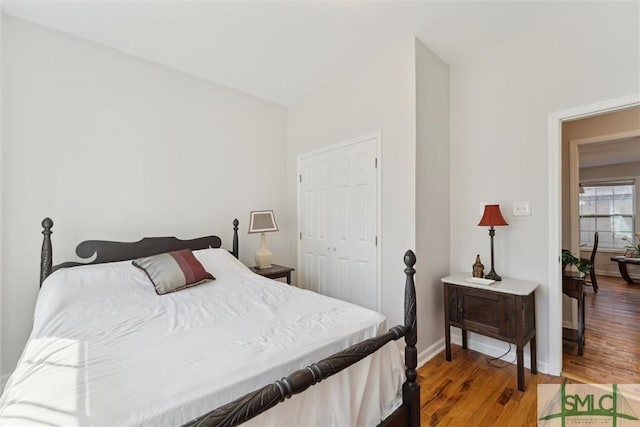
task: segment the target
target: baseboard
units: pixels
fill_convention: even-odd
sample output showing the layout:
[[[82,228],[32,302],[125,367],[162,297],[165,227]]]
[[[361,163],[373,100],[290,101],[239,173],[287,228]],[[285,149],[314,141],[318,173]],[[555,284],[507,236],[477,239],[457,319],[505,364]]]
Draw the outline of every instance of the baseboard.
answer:
[[[506,342],[497,340],[472,333],[468,333],[468,348],[475,351],[479,352],[491,357],[497,357],[501,356],[500,359],[506,362],[511,362],[515,364],[516,352],[515,344],[511,344],[511,351],[505,355],[505,352],[510,345]],[[541,360],[538,356],[536,361],[538,372],[545,373],[550,373],[549,362]],[[451,329],[451,339],[452,343],[462,346],[461,331],[458,329]],[[527,345],[524,352],[524,361],[525,367],[530,368],[530,357],[529,346]]]
[[[472,333],[468,333],[468,348],[491,357],[497,357],[503,355],[508,347],[508,343]],[[418,368],[424,365],[445,349],[445,340],[442,338],[418,354]],[[452,328],[451,333],[451,338],[452,344],[462,346],[461,331],[456,328]],[[550,370],[549,363],[538,358],[537,361],[537,368],[539,372],[550,374]],[[512,343],[510,352],[501,357],[501,360],[514,363],[516,347]],[[525,367],[530,368],[530,354],[527,346],[525,352]]]
[[[438,354],[445,349],[445,342],[443,337],[433,344],[422,351],[418,355],[418,364],[417,362],[418,367],[422,367],[424,365]]]

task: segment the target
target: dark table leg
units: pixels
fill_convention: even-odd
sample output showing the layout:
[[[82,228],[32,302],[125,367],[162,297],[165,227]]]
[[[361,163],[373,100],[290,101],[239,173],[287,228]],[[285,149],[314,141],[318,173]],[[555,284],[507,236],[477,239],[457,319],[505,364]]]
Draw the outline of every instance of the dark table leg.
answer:
[[[620,273],[623,278],[627,283],[632,284],[638,284],[638,282],[636,282],[632,279],[628,273],[627,269],[627,265],[626,262],[622,262],[618,261],[618,265]]]
[[[450,322],[449,303],[449,286],[445,284],[444,289],[444,301],[445,323],[445,356],[447,361],[451,361],[451,344],[450,327],[449,320]]]
[[[291,272],[288,272],[286,275],[286,280],[287,284],[291,285]]]
[[[519,296],[515,298],[514,303],[515,307],[518,307],[518,312],[515,317],[514,327],[515,331],[516,356],[517,370],[517,380],[518,390],[523,391],[525,390],[524,377],[524,347],[526,343],[525,337],[524,324],[526,317],[527,298],[523,296]]]
[[[533,374],[537,374],[537,357],[536,340],[536,336],[534,335],[530,342],[530,349],[531,369],[531,373]]]
[[[462,347],[463,349],[467,349],[468,347],[467,335],[468,335],[466,329],[461,329],[462,341]]]
[[[584,289],[581,287],[578,293],[578,328],[577,332],[578,348],[578,355],[582,356],[584,351],[584,341],[585,319],[585,305],[584,301],[585,293]]]
[[[447,361],[451,361],[452,360],[451,355],[451,344],[450,331],[450,327],[447,323],[447,325],[445,325],[445,356]]]
[[[523,391],[525,390],[524,379],[524,360],[523,345],[518,343],[516,347],[517,365],[517,376],[518,390]]]
[[[535,332],[530,341],[530,358],[531,374],[537,374],[537,354],[536,335]],[[534,319],[533,321],[535,325],[535,296],[532,300],[532,308]]]

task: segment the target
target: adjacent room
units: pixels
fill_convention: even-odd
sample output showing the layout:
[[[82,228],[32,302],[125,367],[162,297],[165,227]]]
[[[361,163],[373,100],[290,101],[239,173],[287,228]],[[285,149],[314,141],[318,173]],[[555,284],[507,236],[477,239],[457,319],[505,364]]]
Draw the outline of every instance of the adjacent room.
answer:
[[[0,425],[379,425],[534,425],[543,416],[536,393],[544,384],[639,383],[640,254],[640,1],[194,1],[4,0],[0,2],[0,96]]]
[[[584,382],[633,383],[640,381],[640,349],[637,345],[635,326],[640,298],[635,286],[640,278],[639,252],[640,238],[637,234],[640,230],[640,200],[637,195],[640,184],[640,107],[621,110],[563,123],[563,248],[568,248],[581,261],[573,269],[589,267],[580,286],[584,288],[584,299],[578,298],[570,284],[564,281],[572,289],[564,295],[563,320],[564,351],[563,358],[563,374]],[[584,344],[579,346],[575,331],[581,329]],[[565,268],[566,275],[572,274]]]

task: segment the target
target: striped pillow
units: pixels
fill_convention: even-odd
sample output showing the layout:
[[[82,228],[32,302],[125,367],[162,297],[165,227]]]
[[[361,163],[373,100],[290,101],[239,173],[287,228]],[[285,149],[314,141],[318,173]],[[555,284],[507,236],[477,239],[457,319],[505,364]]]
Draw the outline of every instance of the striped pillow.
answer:
[[[185,249],[181,250],[142,258],[132,261],[133,265],[143,270],[146,274],[154,286],[157,294],[161,295],[197,285],[208,280],[216,280],[213,276],[205,270],[201,263],[196,259],[191,250]]]

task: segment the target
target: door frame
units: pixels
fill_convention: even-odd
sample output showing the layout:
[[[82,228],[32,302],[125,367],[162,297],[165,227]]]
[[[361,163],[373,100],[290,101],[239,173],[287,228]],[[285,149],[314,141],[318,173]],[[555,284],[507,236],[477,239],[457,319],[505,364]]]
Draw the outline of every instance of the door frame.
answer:
[[[640,93],[634,94],[550,113],[548,117],[548,172],[549,176],[548,189],[548,219],[549,223],[548,236],[548,296],[549,318],[549,373],[556,376],[561,374],[562,368],[562,296],[560,251],[562,244],[562,122],[574,120],[616,111],[640,105]]]
[[[381,312],[382,306],[382,267],[381,262],[382,256],[382,199],[381,195],[382,183],[382,161],[381,154],[382,132],[379,130],[340,142],[321,147],[321,148],[297,155],[296,175],[297,219],[297,253],[296,267],[299,274],[304,274],[301,268],[302,251],[301,242],[302,224],[301,217],[302,213],[301,190],[301,182],[299,178],[301,174],[301,164],[304,159],[320,154],[369,140],[375,139],[376,143],[376,156],[377,160],[376,177],[376,235],[378,239],[376,249],[376,284],[377,311]]]

